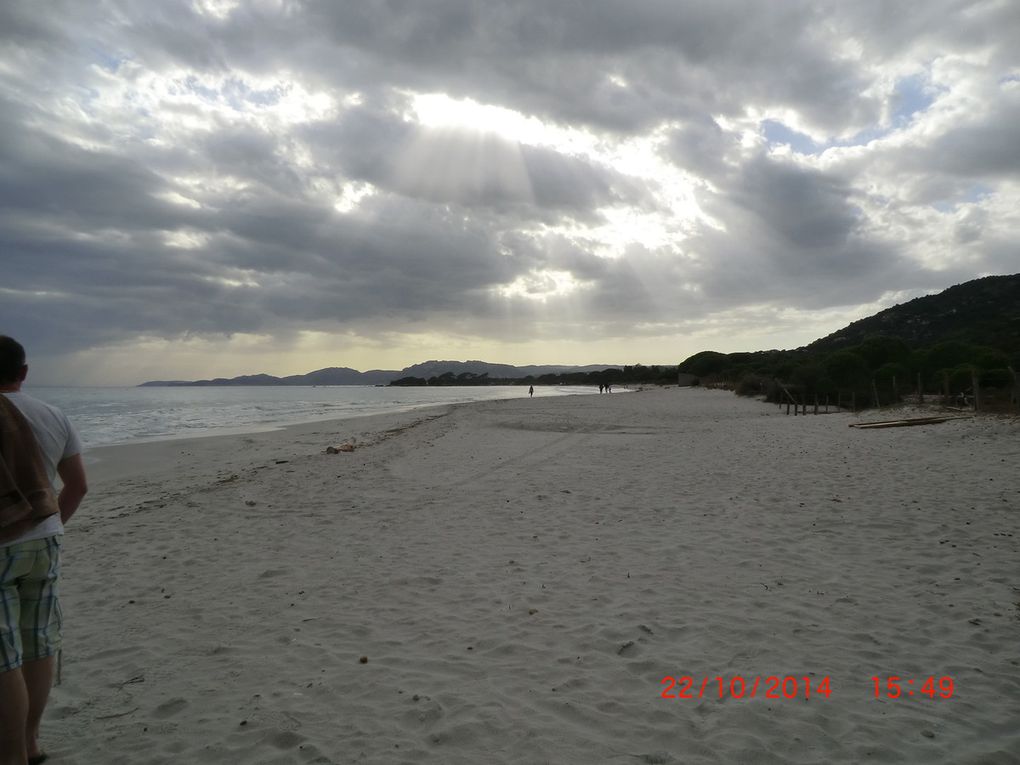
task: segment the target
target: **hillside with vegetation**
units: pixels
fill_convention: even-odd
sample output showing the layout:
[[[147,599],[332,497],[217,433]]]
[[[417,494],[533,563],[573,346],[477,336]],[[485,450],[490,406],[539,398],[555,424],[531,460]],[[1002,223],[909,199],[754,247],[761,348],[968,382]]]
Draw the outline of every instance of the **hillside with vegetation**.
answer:
[[[1016,370],[1020,369],[1020,274],[982,278],[889,308],[799,349],[722,354],[710,350],[693,355],[678,366],[680,372],[695,376],[702,384],[724,385],[746,395],[765,395],[771,400],[852,400],[857,407],[883,405],[897,401],[909,393],[934,394],[963,401],[979,390],[987,403],[1009,403],[1016,395]]]
[[[1012,355],[1020,351],[1020,274],[1009,276],[990,276],[951,287],[940,293],[923,297],[895,306],[853,323],[841,330],[810,344],[806,349],[815,352],[828,352],[846,349],[859,345],[872,336],[896,337],[912,348],[931,347],[940,343],[957,342],[968,345],[992,347]]]

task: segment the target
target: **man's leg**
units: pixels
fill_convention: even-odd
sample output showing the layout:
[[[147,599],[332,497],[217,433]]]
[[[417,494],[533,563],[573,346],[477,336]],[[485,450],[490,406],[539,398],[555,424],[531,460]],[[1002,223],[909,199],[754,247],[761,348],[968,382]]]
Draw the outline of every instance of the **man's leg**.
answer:
[[[25,743],[28,757],[36,757],[42,753],[39,741],[40,725],[53,681],[55,662],[55,656],[50,656],[32,661],[26,661],[21,667],[28,698],[28,704],[25,734]]]
[[[38,741],[40,724],[49,695],[55,669],[55,655],[60,645],[60,610],[57,592],[57,581],[59,573],[59,537],[51,537],[18,544],[18,568],[21,572],[16,583],[17,592],[13,597],[8,592],[5,600],[10,607],[17,603],[17,608],[8,608],[12,617],[16,616],[16,649],[20,654],[17,658],[22,703],[20,712],[21,730],[19,737],[23,756],[36,757],[42,754]],[[12,654],[11,648],[5,648],[3,653]],[[20,764],[27,760],[11,760]],[[0,765],[8,765],[1,758]],[[8,665],[15,662],[8,658]]]
[[[26,736],[26,723],[28,718],[29,698],[21,668],[17,668],[0,673],[0,765],[24,765],[27,761]]]
[[[25,765],[27,755],[25,738],[29,701],[21,666],[23,661],[20,633],[20,597],[18,589],[18,581],[25,573],[29,564],[20,545],[0,546],[0,765]]]

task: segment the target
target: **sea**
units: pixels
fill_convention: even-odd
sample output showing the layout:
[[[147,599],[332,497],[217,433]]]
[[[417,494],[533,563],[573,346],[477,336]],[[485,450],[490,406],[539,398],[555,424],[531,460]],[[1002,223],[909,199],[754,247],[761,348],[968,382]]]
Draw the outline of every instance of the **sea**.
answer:
[[[73,422],[87,448],[103,446],[271,430],[293,424],[407,411],[434,405],[528,397],[528,386],[411,387],[337,386],[111,387],[47,387],[26,385],[23,390],[28,394],[59,407]],[[535,386],[535,397],[596,394],[598,390],[589,386]]]

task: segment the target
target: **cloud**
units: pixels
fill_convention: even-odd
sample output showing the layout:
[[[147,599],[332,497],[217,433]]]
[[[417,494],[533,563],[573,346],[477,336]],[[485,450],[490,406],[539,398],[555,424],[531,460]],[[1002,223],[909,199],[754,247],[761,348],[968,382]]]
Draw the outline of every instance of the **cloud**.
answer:
[[[557,214],[589,218],[600,207],[618,202],[640,204],[647,193],[637,181],[586,158],[566,155],[546,147],[519,144],[486,130],[465,128],[429,128],[402,122],[390,111],[359,107],[346,112],[341,119],[310,124],[302,132],[320,173],[326,167],[334,177],[363,182],[392,193],[442,204],[451,203],[471,208],[497,209],[517,208],[517,215],[552,220]]]
[[[200,337],[229,350],[234,336],[290,338],[303,331],[366,338],[410,337],[426,325],[433,336],[492,341],[495,356],[509,338],[562,339],[601,358],[599,338],[632,337],[643,362],[674,357],[690,333],[746,318],[747,344],[758,341],[761,316],[850,316],[864,306],[1016,267],[1014,237],[1020,200],[1020,155],[1013,126],[1020,120],[1020,20],[1009,4],[939,0],[900,14],[879,1],[849,4],[722,2],[677,4],[660,0],[579,3],[368,0],[346,4],[293,0],[239,3],[175,0],[157,4],[4,3],[0,10],[0,266],[0,327],[55,358],[76,350]]]
[[[970,179],[1015,179],[1020,173],[1020,146],[1014,126],[1020,123],[1020,85],[1009,89],[991,111],[981,119],[958,125],[941,134],[928,146],[916,151],[918,156],[905,159],[904,164],[913,164],[914,168]]]

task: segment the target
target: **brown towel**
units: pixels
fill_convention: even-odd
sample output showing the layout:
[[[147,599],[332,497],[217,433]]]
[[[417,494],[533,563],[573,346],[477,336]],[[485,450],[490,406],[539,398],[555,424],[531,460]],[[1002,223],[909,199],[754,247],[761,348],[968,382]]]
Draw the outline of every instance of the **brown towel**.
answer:
[[[19,409],[4,396],[0,394],[0,544],[4,544],[24,534],[43,519],[59,512],[58,504],[48,477],[42,455],[30,425]]]

